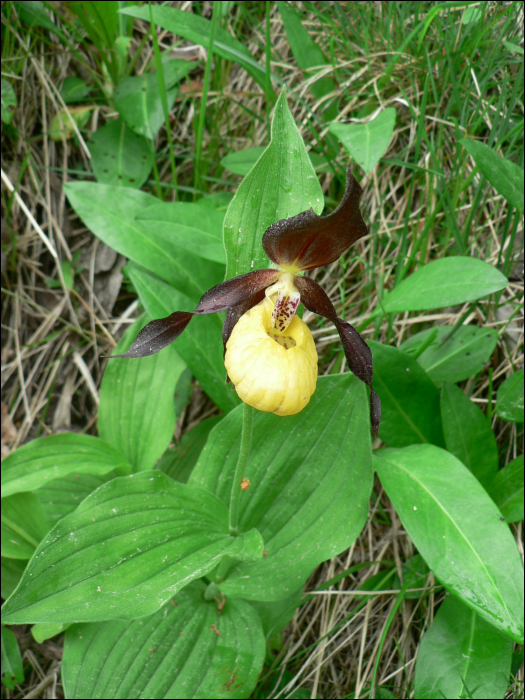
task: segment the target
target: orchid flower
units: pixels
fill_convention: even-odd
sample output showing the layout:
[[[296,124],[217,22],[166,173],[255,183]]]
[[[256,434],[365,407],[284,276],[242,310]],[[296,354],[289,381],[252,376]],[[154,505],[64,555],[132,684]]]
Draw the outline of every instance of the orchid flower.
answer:
[[[229,378],[241,400],[257,409],[283,416],[298,413],[306,406],[315,390],[317,378],[317,354],[310,330],[296,314],[300,301],[309,310],[331,321],[339,333],[349,368],[358,378],[370,387],[370,416],[373,433],[377,436],[381,412],[379,396],[372,387],[373,368],[371,351],[356,329],[339,317],[327,294],[315,281],[298,274],[334,262],[354,243],[368,232],[358,206],[362,190],[348,167],[344,197],[334,212],[323,218],[310,209],[290,218],[277,221],[266,230],[262,239],[263,250],[278,269],[262,269],[243,274],[217,285],[204,294],[193,312],[175,312],[166,318],[155,320],[145,326],[126,353],[114,357],[137,358],[156,353],[178,338],[194,316],[227,311],[222,333],[225,352],[225,364]]]

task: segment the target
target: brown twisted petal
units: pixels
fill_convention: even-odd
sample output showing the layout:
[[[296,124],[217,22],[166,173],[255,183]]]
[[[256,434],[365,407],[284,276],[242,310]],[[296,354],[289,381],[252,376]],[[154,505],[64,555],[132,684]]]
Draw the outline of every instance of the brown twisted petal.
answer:
[[[248,297],[274,283],[281,272],[277,270],[264,269],[254,271],[235,277],[217,285],[205,293],[199,302],[194,312],[196,314],[206,314],[218,312],[226,310],[236,306],[241,303]]]
[[[380,398],[372,387],[373,370],[372,355],[370,349],[355,328],[337,316],[334,306],[325,292],[315,281],[305,277],[296,277],[295,284],[301,295],[301,300],[307,309],[332,321],[338,330],[342,342],[349,368],[358,378],[370,387],[370,416],[373,434],[377,437],[381,415],[381,407]]]
[[[185,329],[194,314],[190,312],[175,312],[163,319],[154,320],[147,324],[140,332],[128,351],[119,355],[114,355],[109,359],[120,358],[136,358],[149,356],[161,350],[178,338]]]
[[[149,356],[161,350],[179,337],[186,327],[193,316],[213,313],[236,307],[255,296],[258,300],[254,302],[252,306],[264,297],[264,290],[278,279],[279,270],[257,270],[220,283],[204,294],[194,312],[176,312],[165,318],[152,321],[143,328],[127,352],[120,355],[111,356],[113,358],[135,358]]]
[[[345,192],[339,205],[333,213],[325,217],[318,216],[312,208],[291,218],[278,221],[267,229],[262,240],[263,248],[270,259],[278,265],[294,267],[298,270],[308,270],[334,262],[356,241],[367,233],[368,229],[362,218],[359,208],[359,200],[363,192],[348,166]]]

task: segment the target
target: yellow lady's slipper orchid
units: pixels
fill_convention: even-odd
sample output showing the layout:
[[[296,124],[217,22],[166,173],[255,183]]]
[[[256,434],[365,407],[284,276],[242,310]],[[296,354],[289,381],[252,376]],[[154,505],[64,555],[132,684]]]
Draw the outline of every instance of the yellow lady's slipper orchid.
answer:
[[[141,357],[153,354],[164,348],[181,334],[194,315],[214,313],[227,310],[223,331],[226,370],[239,396],[246,403],[262,411],[272,412],[281,416],[293,415],[305,408],[315,390],[317,373],[317,355],[312,336],[307,326],[295,314],[301,300],[307,309],[330,320],[338,330],[350,370],[370,387],[370,414],[373,433],[377,435],[380,418],[380,400],[372,385],[372,356],[370,350],[355,328],[337,316],[334,306],[322,288],[311,279],[297,274],[333,262],[368,230],[361,216],[358,204],[362,191],[348,167],[345,193],[339,206],[330,216],[320,217],[311,209],[288,219],[277,221],[266,230],[262,240],[263,248],[270,259],[279,269],[256,270],[221,283],[204,294],[194,312],[175,312],[166,318],[152,321],[139,334],[129,350],[119,357]]]
[[[275,305],[268,297],[264,300],[244,314],[236,324],[226,345],[225,364],[229,376],[241,400],[261,411],[272,412],[280,416],[292,415],[301,411],[308,403],[316,388],[317,374],[317,353],[312,335],[307,325],[295,315],[284,332],[277,331],[272,324],[272,315]]]

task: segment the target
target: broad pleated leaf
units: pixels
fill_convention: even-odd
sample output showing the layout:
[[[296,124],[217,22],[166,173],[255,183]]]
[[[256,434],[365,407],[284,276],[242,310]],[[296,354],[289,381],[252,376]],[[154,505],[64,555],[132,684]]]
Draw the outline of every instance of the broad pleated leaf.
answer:
[[[524,458],[523,454],[513,460],[496,474],[492,480],[487,486],[488,492],[499,508],[508,523],[523,521],[524,517]]]
[[[373,355],[374,377],[374,385],[381,400],[382,415],[379,436],[389,447],[400,447],[416,443],[430,443],[445,447],[440,415],[440,392],[417,362],[408,355],[393,347],[380,344],[373,341],[367,341]]]
[[[225,210],[221,211],[212,208],[202,200],[196,203],[182,202],[159,202],[147,208],[138,214],[136,218],[145,232],[153,237],[158,233],[165,237],[170,239],[180,247],[195,255],[224,265],[226,261],[222,235]]]
[[[510,376],[498,387],[496,409],[497,414],[504,419],[513,422],[524,423],[524,370],[521,369]]]
[[[24,682],[24,672],[21,654],[17,638],[11,630],[3,626],[1,627],[1,654],[2,676],[2,685],[14,692],[15,686]]]
[[[134,471],[151,469],[172,441],[176,421],[174,395],[177,383],[186,366],[172,345],[164,352],[151,357],[133,360],[127,359],[109,361],[104,372],[100,393],[98,424],[100,436],[122,453],[133,466]],[[114,354],[125,352],[149,318],[144,314],[127,331],[115,350]]]
[[[150,140],[154,139],[161,127],[165,122],[159,85],[160,77],[157,72],[125,77],[117,86],[114,95],[115,105],[121,116],[136,133]],[[179,89],[177,84],[198,64],[175,58],[165,61],[162,66],[165,85],[165,92],[168,112],[172,111]]]
[[[498,700],[504,697],[509,683],[513,642],[454,596],[449,596],[441,605],[430,627],[425,633],[421,642],[417,657],[414,682],[415,698],[419,699],[450,698],[477,698],[485,700]]]
[[[118,478],[102,486],[82,502],[75,511],[58,522],[41,543],[30,561],[18,587],[2,609],[5,622],[9,624],[24,622],[78,622],[114,619],[133,619],[153,613],[165,604],[168,599],[192,580],[202,577],[217,565],[224,555],[253,560],[262,557],[263,543],[256,529],[237,538],[229,535],[227,509],[216,496],[204,489],[175,482],[161,472],[155,470]]]
[[[441,393],[441,416],[444,436],[447,449],[465,464],[474,475],[485,487],[497,473],[499,461],[498,447],[495,436],[491,428],[490,423],[479,407],[466,396],[460,388],[445,381]]]
[[[282,90],[274,110],[270,144],[240,185],[228,209],[224,223],[224,240],[227,257],[227,279],[254,269],[268,268],[269,262],[262,248],[262,237],[267,228],[276,221],[294,216],[311,208],[318,214],[322,212],[324,204],[323,194],[303,141],[287,105],[286,91]]]
[[[395,125],[396,113],[395,108],[387,108],[381,112],[372,120],[363,124],[345,124],[337,122],[330,125],[329,130],[339,140],[350,155],[363,169],[367,173],[371,172],[385,153],[392,137]]]
[[[63,433],[35,440],[17,449],[2,461],[2,496],[5,497],[18,492],[38,489],[50,481],[71,474],[84,474],[102,475],[115,469],[123,474],[131,472],[131,466],[121,452],[107,442],[92,436],[73,433]]]
[[[37,545],[47,532],[50,525],[35,493],[31,492],[23,492],[2,498],[1,527],[1,553],[3,557],[26,560],[31,557]]]
[[[405,528],[418,550],[438,579],[477,613],[505,634],[519,643],[523,643],[523,568],[513,535],[490,496],[466,467],[450,453],[433,445],[412,445],[402,449],[384,449],[375,454],[374,465],[382,484],[393,503]]]
[[[435,336],[432,343],[418,356],[417,361],[436,384],[446,381],[455,383],[473,376],[482,370],[490,358],[496,346],[498,335],[497,330],[469,325],[458,327],[456,332],[452,334],[452,327],[439,327],[423,331],[411,337],[400,346],[401,350],[410,354],[416,351],[426,340],[432,332]]]
[[[97,698],[248,698],[255,686],[264,660],[266,647],[260,617],[247,601],[228,598],[220,616],[217,613],[217,603],[204,601],[205,585],[200,581],[196,581],[177,593],[165,607],[149,617],[131,622],[119,621],[74,625],[67,632],[64,648],[62,675],[67,696],[71,699]]]
[[[505,288],[508,283],[507,278],[492,265],[476,258],[456,256],[439,259],[421,267],[415,272],[404,279],[397,287],[383,296],[382,309],[388,313],[437,309],[476,300]]]
[[[97,475],[85,473],[73,473],[61,478],[48,481],[42,486],[35,493],[46,515],[50,527],[54,526],[59,520],[75,510],[83,500],[100,486],[118,476],[113,470],[102,475]]]
[[[149,207],[158,204],[158,199],[146,193],[133,191],[128,188],[117,188],[90,182],[81,181],[66,184],[65,189],[69,202],[76,212],[95,235],[110,247],[154,273],[190,298],[187,308],[170,309],[190,312],[204,292],[222,280],[224,272],[223,266],[198,256],[179,246],[177,234],[172,236],[166,231],[156,230],[149,225],[144,226],[137,217]]]
[[[366,519],[372,481],[368,398],[363,384],[351,374],[319,377],[316,391],[307,407],[299,414],[285,418],[259,412],[255,413],[251,456],[244,475],[252,482],[248,490],[242,492],[240,503],[240,522],[243,532],[257,526],[263,536],[267,556],[255,564],[235,564],[220,587],[225,594],[256,600],[274,601],[284,598],[296,591],[318,564],[347,548],[359,533]],[[225,503],[229,502],[232,478],[240,444],[243,411],[239,408],[229,414],[210,434],[206,447],[192,473],[189,483],[208,487]]]
[[[218,316],[213,315],[193,317],[189,326],[174,343],[173,348],[187,364],[205,392],[223,411],[227,412],[240,403],[237,396],[226,383],[226,371],[224,367],[221,322]],[[157,319],[165,317],[191,302],[175,289],[139,265],[128,264],[126,269],[136,288],[143,304],[150,316]]]
[[[229,171],[244,177],[251,169],[265,150],[266,146],[257,146],[259,147],[248,148],[243,150],[230,153],[221,160],[221,165]]]
[[[89,143],[93,172],[98,182],[106,185],[139,189],[147,179],[153,166],[153,156],[150,145],[146,138],[135,133],[122,119],[110,121],[94,133]]]
[[[282,600],[266,602],[260,601],[251,601],[251,604],[258,612],[263,624],[263,628],[266,638],[269,639],[283,630],[292,619],[297,609],[301,604],[301,599],[303,598],[304,586],[302,586]]]
[[[18,584],[27,563],[27,560],[17,559],[2,557],[1,560],[1,597],[5,600],[10,596]]]
[[[163,471],[172,478],[182,483],[187,483],[192,470],[198,460],[200,454],[205,445],[211,430],[222,420],[223,416],[220,416],[215,416],[199,422],[196,426],[184,434],[181,439],[179,444],[172,448],[168,449],[157,463],[156,468]]]
[[[129,6],[121,9],[121,14],[138,18],[150,23],[152,11],[155,24],[173,34],[205,47],[208,51],[210,40],[211,21],[190,11],[186,12],[176,8],[164,6],[141,7]],[[264,90],[266,86],[267,75],[265,68],[256,61],[243,43],[236,39],[226,30],[216,24],[214,35],[214,53],[243,67]],[[268,95],[269,99],[275,99],[274,91],[270,88]]]

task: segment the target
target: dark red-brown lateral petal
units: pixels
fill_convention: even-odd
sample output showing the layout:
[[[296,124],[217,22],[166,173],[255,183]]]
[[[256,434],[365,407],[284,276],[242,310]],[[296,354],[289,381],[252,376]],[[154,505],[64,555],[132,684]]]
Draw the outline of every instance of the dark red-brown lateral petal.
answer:
[[[215,286],[204,294],[194,312],[196,314],[208,314],[227,310],[240,304],[255,293],[265,289],[276,281],[280,273],[278,270],[264,269],[250,272],[228,280]]]
[[[359,205],[362,190],[348,166],[346,180],[346,189],[340,204],[333,213],[325,217],[318,216],[312,208],[291,218],[278,221],[270,226],[264,234],[262,241],[263,248],[270,259],[278,265],[295,265],[301,270],[308,270],[334,262],[356,241],[367,233],[368,229],[362,218]]]
[[[337,316],[334,306],[325,292],[315,281],[305,277],[296,277],[294,282],[301,295],[301,300],[307,309],[332,321],[338,330],[343,346],[349,369],[362,381],[370,387],[370,416],[373,434],[377,437],[381,415],[381,408],[380,399],[372,386],[373,371],[372,354],[368,346],[355,328]]]
[[[166,318],[154,320],[147,324],[140,332],[127,352],[119,355],[115,355],[109,359],[120,358],[136,358],[149,356],[163,349],[179,337],[186,327],[194,314],[190,312],[175,312]]]

